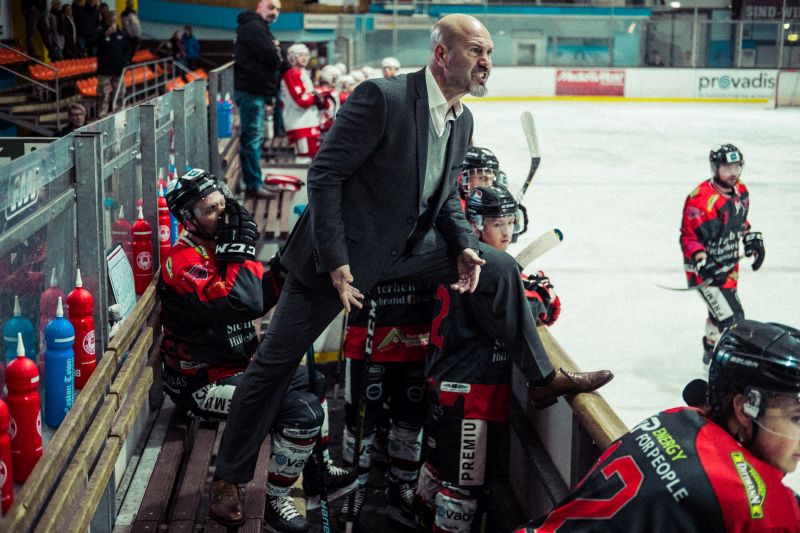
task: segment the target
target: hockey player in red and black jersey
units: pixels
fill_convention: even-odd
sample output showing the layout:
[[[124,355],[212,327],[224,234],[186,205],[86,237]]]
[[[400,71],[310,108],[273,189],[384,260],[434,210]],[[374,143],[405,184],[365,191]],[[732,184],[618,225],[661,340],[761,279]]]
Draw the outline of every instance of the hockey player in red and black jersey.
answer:
[[[161,298],[164,339],[161,348],[164,388],[179,409],[193,416],[208,419],[226,419],[236,387],[259,342],[252,321],[261,317],[276,303],[278,280],[265,273],[262,264],[255,259],[256,225],[248,212],[226,193],[227,188],[202,169],[194,169],[171,183],[166,198],[170,211],[183,225],[186,231],[171,249],[161,276],[159,290]],[[315,439],[325,419],[318,393],[309,391],[307,371],[301,366],[296,372],[289,390],[282,403],[275,430],[272,435],[267,490],[266,523],[275,531],[291,533],[308,531],[309,525],[295,507],[289,491],[309,460]],[[353,475],[328,463],[325,478],[332,486],[352,484]],[[227,500],[220,491],[221,484],[214,482],[211,488],[211,513]],[[245,521],[240,507],[235,513],[228,509],[223,514],[237,518],[225,525],[234,526]]]
[[[496,184],[496,180],[499,173],[499,161],[493,152],[486,148],[470,146],[467,150],[459,179],[459,190],[462,202],[462,206],[466,211],[466,201],[469,195],[469,191],[478,187],[489,187]]]
[[[707,365],[714,345],[723,329],[744,318],[744,312],[737,293],[739,270],[739,238],[744,237],[745,255],[755,259],[752,265],[753,270],[758,270],[764,260],[765,252],[761,233],[751,231],[747,218],[749,207],[749,192],[740,178],[744,164],[743,154],[734,145],[726,144],[709,153],[712,178],[702,183],[688,196],[684,205],[680,241],[684,258],[684,266],[690,287],[697,287],[709,310],[703,342],[704,350],[703,360]]]
[[[797,495],[781,482],[786,474],[795,470],[800,459],[800,330],[779,324],[742,320],[724,332],[712,353],[708,383],[698,379],[684,389],[684,400],[697,407],[681,407],[664,411],[645,420],[609,447],[591,470],[566,499],[547,515],[519,529],[517,533],[620,531],[632,533],[669,533],[800,532],[800,508]]]
[[[510,391],[512,358],[490,322],[486,320],[487,312],[476,307],[473,300],[442,284],[437,289],[426,369],[427,391],[430,407],[426,431],[425,462],[421,469],[417,495],[422,511],[419,519],[426,531],[464,533],[470,532],[478,512],[479,501],[490,475],[489,450],[498,425],[507,422]],[[467,201],[467,217],[481,241],[501,250],[506,250],[516,234],[522,230],[523,217],[513,196],[502,186],[472,188]],[[543,324],[552,324],[559,315],[560,302],[546,276],[542,272],[523,279],[531,311]],[[611,380],[612,374],[606,371],[585,375],[577,375],[558,369],[558,378],[567,381],[574,379],[572,392],[585,392],[599,387]]]
[[[420,464],[422,429],[429,408],[425,400],[425,361],[433,312],[433,297],[436,287],[435,283],[422,281],[389,281],[375,286],[372,290],[377,306],[372,352],[366,389],[366,407],[359,466],[360,482],[354,505],[354,515],[358,518],[366,495],[366,484],[373,456],[373,449],[384,404],[388,406],[389,427],[386,447],[389,461],[389,469],[386,474],[386,497],[389,508],[389,516],[394,522],[411,527],[415,526],[413,501]],[[345,399],[345,421],[343,455],[348,464],[352,465],[359,398],[367,329],[367,309],[354,311],[349,317],[344,350],[346,358]],[[342,525],[347,516],[349,501],[346,501],[338,517]]]
[[[290,66],[283,74],[280,86],[283,118],[289,142],[294,146],[297,160],[310,161],[317,152],[320,144],[320,111],[330,106],[329,102],[316,92],[308,72],[307,67],[310,57],[309,49],[303,44],[298,43],[289,47],[287,55]]]

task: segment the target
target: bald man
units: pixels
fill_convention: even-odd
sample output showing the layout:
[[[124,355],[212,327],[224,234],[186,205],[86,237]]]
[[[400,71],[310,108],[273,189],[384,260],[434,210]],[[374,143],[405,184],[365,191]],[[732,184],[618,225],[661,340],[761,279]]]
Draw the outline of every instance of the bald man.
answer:
[[[536,332],[536,323],[526,302],[517,263],[508,255],[478,241],[462,211],[456,182],[473,128],[472,113],[460,102],[463,95],[484,96],[492,64],[493,41],[487,29],[474,17],[457,14],[442,18],[432,31],[429,64],[416,73],[362,82],[348,98],[308,172],[309,205],[281,255],[289,273],[274,316],[257,353],[236,390],[219,451],[211,498],[211,516],[224,524],[242,523],[243,515],[237,484],[252,479],[260,445],[274,423],[279,404],[308,345],[312,343],[339,312],[363,306],[364,296],[377,282],[404,279],[438,280],[448,283],[465,297],[478,316],[484,316],[488,335],[503,339],[532,388],[532,402],[542,405],[552,403],[559,395],[596,389],[611,378],[610,372],[574,374],[552,368]]]

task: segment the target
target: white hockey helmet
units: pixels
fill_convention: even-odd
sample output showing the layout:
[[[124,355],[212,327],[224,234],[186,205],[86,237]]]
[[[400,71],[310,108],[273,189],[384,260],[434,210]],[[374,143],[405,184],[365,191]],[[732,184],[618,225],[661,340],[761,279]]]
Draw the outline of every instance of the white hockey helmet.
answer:
[[[305,44],[300,43],[296,43],[289,47],[287,52],[287,56],[289,63],[293,66],[297,64],[297,60],[299,56],[304,55],[310,57],[310,52],[308,48]]]
[[[394,57],[389,56],[384,58],[381,63],[381,67],[384,69],[390,68],[397,69],[401,68],[400,62]]]
[[[326,65],[321,69],[320,74],[320,81],[321,81],[329,85],[334,86],[339,78],[342,74],[338,67],[334,65]]]

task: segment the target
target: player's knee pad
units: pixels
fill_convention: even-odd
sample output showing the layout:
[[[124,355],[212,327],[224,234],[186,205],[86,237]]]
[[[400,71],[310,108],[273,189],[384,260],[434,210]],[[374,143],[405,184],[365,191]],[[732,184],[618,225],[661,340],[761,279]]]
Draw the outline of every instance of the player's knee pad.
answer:
[[[391,464],[390,471],[397,478],[404,481],[414,481],[417,477],[421,454],[422,434],[422,427],[418,425],[398,424],[391,424],[388,442],[388,452]]]
[[[371,464],[371,456],[375,435],[373,431],[372,433],[363,435],[361,441],[359,460],[359,469],[369,469]],[[350,464],[354,464],[355,436],[347,426],[344,430],[342,456],[345,461]]]
[[[472,487],[466,488],[444,483],[444,488],[435,495],[435,514],[433,526],[433,532],[469,533],[478,510],[478,503],[480,492],[479,487]]]
[[[282,431],[272,433],[270,460],[268,468],[268,482],[267,493],[271,496],[284,496],[288,495],[291,487],[303,470],[313,449],[314,443],[314,438],[306,439],[287,437]]]

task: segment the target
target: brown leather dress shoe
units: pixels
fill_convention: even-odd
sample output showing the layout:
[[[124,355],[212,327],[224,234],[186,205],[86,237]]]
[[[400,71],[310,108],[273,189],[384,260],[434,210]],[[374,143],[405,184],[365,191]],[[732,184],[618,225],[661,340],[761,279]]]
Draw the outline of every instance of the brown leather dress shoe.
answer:
[[[212,518],[221,524],[227,527],[237,527],[244,523],[244,517],[238,484],[228,482],[223,480],[214,480],[210,487],[210,504],[209,513]]]
[[[552,381],[543,387],[530,387],[529,392],[529,400],[537,410],[546,407],[555,403],[558,397],[567,394],[574,394],[593,391],[608,383],[614,376],[608,369],[594,372],[574,373],[559,367]]]

